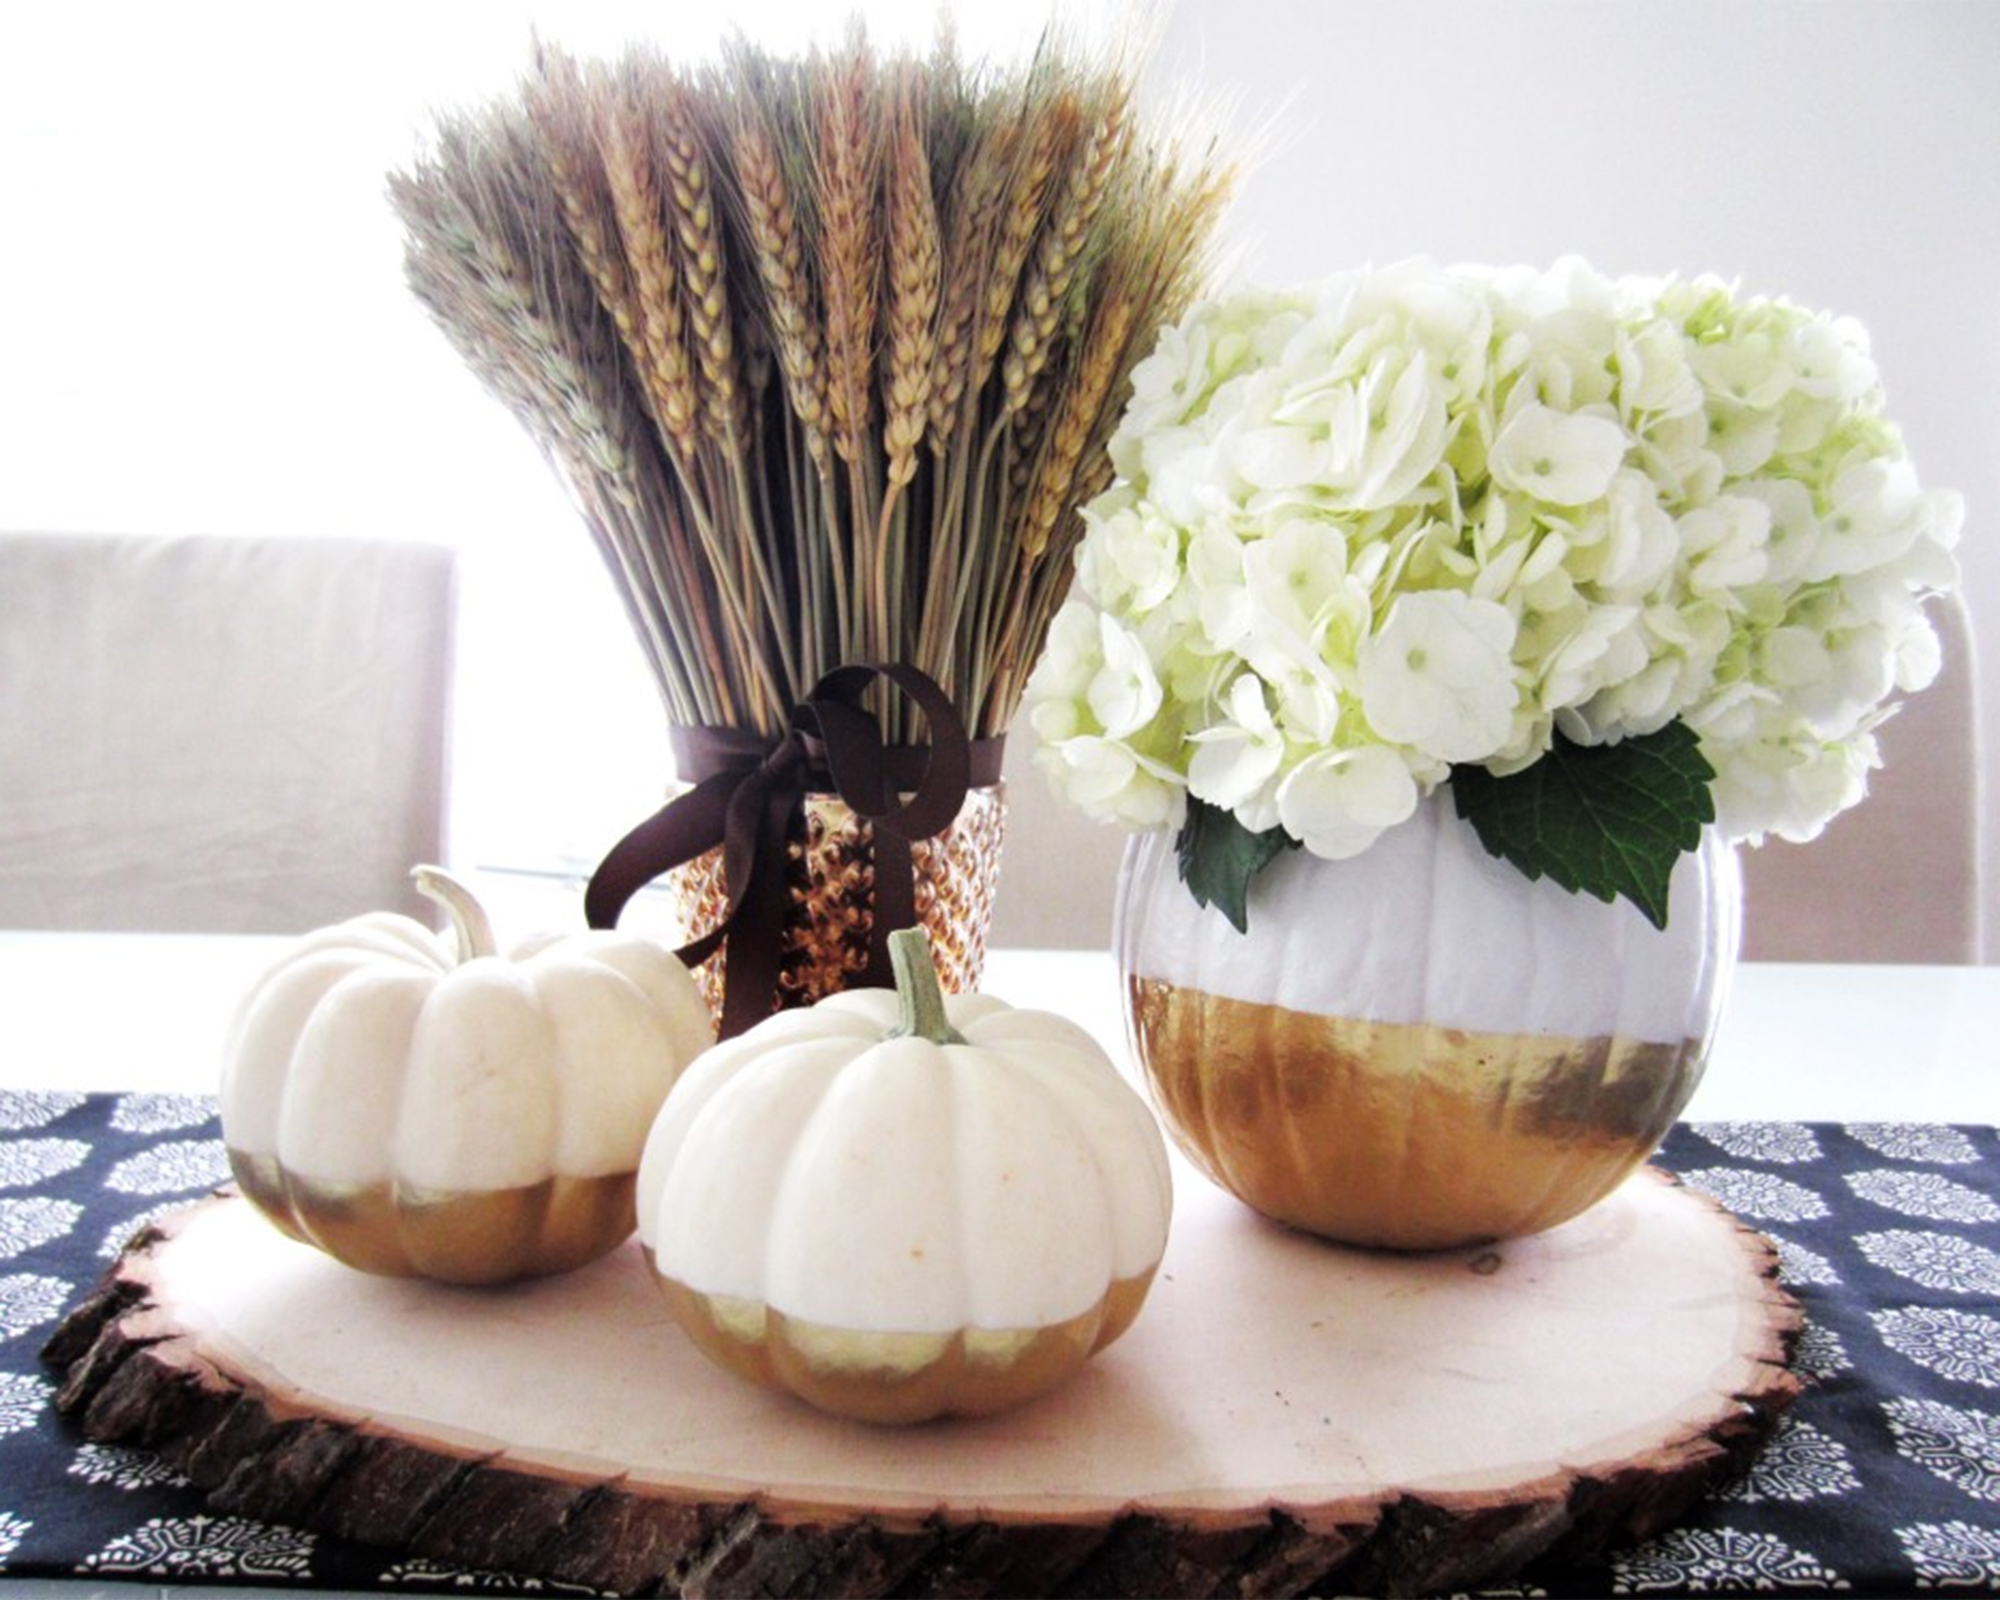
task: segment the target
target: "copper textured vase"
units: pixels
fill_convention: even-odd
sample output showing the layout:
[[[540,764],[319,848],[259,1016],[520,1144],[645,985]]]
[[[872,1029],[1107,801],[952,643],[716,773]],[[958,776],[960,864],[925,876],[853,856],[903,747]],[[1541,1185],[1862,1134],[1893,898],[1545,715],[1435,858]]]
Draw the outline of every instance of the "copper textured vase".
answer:
[[[808,1004],[852,986],[869,965],[876,867],[872,827],[834,793],[812,793],[803,798],[804,830],[786,846],[786,870],[790,909],[780,944],[775,1009]],[[1005,832],[1005,784],[973,785],[953,822],[940,833],[911,844],[916,914],[931,940],[940,981],[950,993],[976,989],[983,969]],[[722,849],[716,848],[665,875],[660,881],[684,939],[696,939],[717,926],[727,908]],[[695,980],[718,1018],[722,1008],[729,952],[726,944],[694,969]]]
[[[1171,834],[1140,835],[1129,844],[1120,882],[1116,935],[1131,1040],[1159,1110],[1185,1152],[1214,1180],[1272,1219],[1346,1243],[1425,1250],[1531,1233],[1571,1219],[1611,1192],[1655,1149],[1698,1085],[1737,954],[1741,892],[1733,850],[1713,835],[1676,866],[1664,932],[1624,900],[1607,903],[1526,876],[1488,855],[1442,794],[1353,860],[1328,862],[1300,850],[1282,852],[1252,884],[1246,934],[1194,900],[1180,878]]]

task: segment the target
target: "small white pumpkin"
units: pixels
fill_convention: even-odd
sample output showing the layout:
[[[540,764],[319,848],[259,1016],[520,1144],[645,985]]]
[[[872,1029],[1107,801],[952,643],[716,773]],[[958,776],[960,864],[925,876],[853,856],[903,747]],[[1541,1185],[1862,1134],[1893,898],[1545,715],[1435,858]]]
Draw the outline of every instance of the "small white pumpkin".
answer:
[[[486,1284],[565,1271],[605,1253],[633,1233],[635,1173],[646,1132],[681,1069],[713,1040],[707,1009],[685,967],[659,942],[609,932],[532,938],[501,958],[486,915],[469,892],[435,867],[413,872],[419,890],[446,907],[454,927],[443,936],[400,914],[369,914],[305,935],[254,984],[239,1006],[225,1046],[220,1109],[227,1156],[242,1192],[285,1231],[366,1272]]]
[[[898,990],[849,991],[772,1017],[699,1059],[669,1097],[647,1143],[639,1174],[640,1238],[674,1313],[698,1345],[722,1366],[839,1414],[877,1423],[995,1412],[1049,1390],[1123,1332],[1137,1315],[1167,1242],[1172,1187],[1164,1141],[1151,1112],[1088,1033],[1066,1019],[977,994],[942,996],[921,929],[891,936]]]

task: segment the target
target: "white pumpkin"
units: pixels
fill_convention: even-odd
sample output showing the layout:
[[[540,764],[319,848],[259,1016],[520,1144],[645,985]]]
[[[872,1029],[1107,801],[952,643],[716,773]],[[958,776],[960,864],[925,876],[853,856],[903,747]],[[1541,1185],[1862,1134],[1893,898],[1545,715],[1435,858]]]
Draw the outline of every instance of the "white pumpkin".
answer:
[[[1441,792],[1356,858],[1330,862],[1301,850],[1280,853],[1253,882],[1246,934],[1195,901],[1180,878],[1171,835],[1139,836],[1127,849],[1115,933],[1133,1041],[1163,1118],[1187,1153],[1215,1180],[1270,1217],[1349,1243],[1429,1249],[1533,1232],[1571,1218],[1615,1188],[1655,1147],[1698,1084],[1737,955],[1741,899],[1734,851],[1713,832],[1674,869],[1664,930],[1623,899],[1606,902],[1536,879],[1489,855]]]
[[[924,933],[912,928],[891,937],[899,989],[846,992],[772,1017],[699,1059],[669,1097],[648,1141],[639,1176],[640,1237],[675,1314],[698,1344],[723,1366],[840,1414],[883,1423],[996,1411],[1048,1390],[1125,1330],[1138,1313],[1166,1243],[1172,1190],[1164,1141],[1148,1108],[1091,1037],[1071,1021],[978,994],[941,996]]]
[[[708,1011],[686,969],[663,944],[629,935],[538,936],[500,957],[486,916],[469,892],[433,867],[415,870],[417,887],[449,910],[454,928],[443,936],[400,914],[370,914],[305,935],[243,997],[227,1039],[221,1085],[222,1134],[241,1191],[286,1231],[365,1271],[479,1284],[565,1271],[608,1251],[633,1232],[636,1165],[652,1120],[681,1069],[713,1039]]]

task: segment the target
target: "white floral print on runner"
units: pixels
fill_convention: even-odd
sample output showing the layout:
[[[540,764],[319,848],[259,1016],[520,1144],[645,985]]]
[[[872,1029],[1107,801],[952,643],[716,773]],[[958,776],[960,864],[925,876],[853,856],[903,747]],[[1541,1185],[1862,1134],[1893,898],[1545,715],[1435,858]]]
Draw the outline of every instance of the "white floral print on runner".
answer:
[[[1950,1380],[1990,1388],[2000,1388],[2000,1318],[1948,1308],[1913,1306],[1872,1312],[1872,1320],[1885,1345],[1919,1365]]]
[[[174,1578],[297,1579],[308,1574],[315,1535],[236,1517],[197,1516],[185,1518],[153,1518],[85,1559],[79,1570],[89,1572],[137,1573]]]
[[[1811,1553],[1798,1551],[1773,1535],[1729,1529],[1678,1529],[1634,1551],[1613,1563],[1613,1592],[1635,1594],[1664,1591],[1701,1593],[1752,1588],[1765,1591],[1808,1590],[1817,1593],[1848,1588],[1848,1584]]]
[[[1884,1406],[1898,1453],[1976,1499],[2000,1505],[2000,1417],[1982,1411],[1962,1409],[1934,1401],[1894,1398]]]
[[[164,1194],[212,1187],[227,1182],[230,1175],[226,1156],[219,1139],[168,1141],[117,1163],[105,1181],[105,1187],[118,1192],[136,1194]]]
[[[1900,1123],[1855,1123],[1846,1125],[1846,1132],[1852,1138],[1877,1153],[1894,1159],[1943,1165],[1969,1164],[1978,1160],[1978,1154],[1970,1138],[1962,1131],[1942,1124]]]
[[[1818,1139],[1811,1129],[1801,1124],[1785,1122],[1720,1122],[1691,1124],[1691,1131],[1708,1143],[1738,1159],[1785,1165],[1816,1161],[1822,1158],[1823,1151]]]
[[[1724,1167],[1713,1167],[1683,1171],[1679,1175],[1684,1183],[1711,1196],[1732,1212],[1766,1221],[1791,1222],[1821,1220],[1831,1215],[1826,1201],[1818,1193],[1795,1182],[1768,1173]]]
[[[1928,1231],[1892,1230],[1858,1235],[1855,1244],[1867,1260],[1924,1288],[1972,1294],[2000,1295],[2000,1253],[1956,1235]]]
[[[71,1292],[71,1285],[63,1279],[31,1273],[17,1273],[0,1277],[0,1338],[10,1338],[53,1320],[62,1310]]]

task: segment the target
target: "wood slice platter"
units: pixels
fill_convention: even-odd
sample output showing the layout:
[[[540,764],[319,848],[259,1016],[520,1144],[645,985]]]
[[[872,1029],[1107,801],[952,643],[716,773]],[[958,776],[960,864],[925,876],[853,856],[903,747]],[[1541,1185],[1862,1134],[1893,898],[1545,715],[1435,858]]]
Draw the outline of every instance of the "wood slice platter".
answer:
[[[1775,1281],[1775,1251],[1708,1199],[1649,1169],[1579,1220],[1529,1240],[1417,1258],[1340,1249],[1271,1225],[1181,1167],[1170,1252],[1138,1325],[1067,1386],[1027,1408],[976,1422],[888,1430],[833,1419],[712,1368],[672,1323],[633,1243],[581,1273],[505,1290],[465,1290],[359,1275],[283,1237],[227,1192],[141,1236],[50,1342],[48,1358],[66,1371],[58,1402],[93,1439],[156,1448],[224,1510],[356,1538],[419,1557],[620,1591],[701,1594],[1414,1594],[1504,1580],[1538,1559],[1577,1560],[1669,1527],[1706,1489],[1747,1462],[1799,1390],[1786,1364],[1802,1318]]]

